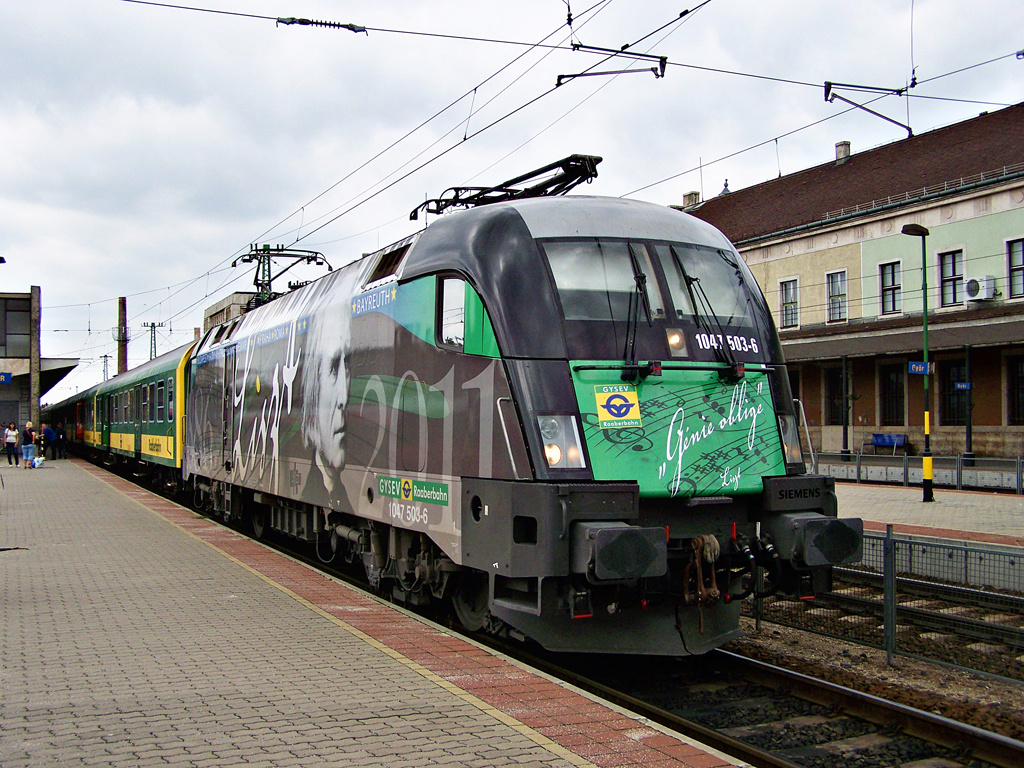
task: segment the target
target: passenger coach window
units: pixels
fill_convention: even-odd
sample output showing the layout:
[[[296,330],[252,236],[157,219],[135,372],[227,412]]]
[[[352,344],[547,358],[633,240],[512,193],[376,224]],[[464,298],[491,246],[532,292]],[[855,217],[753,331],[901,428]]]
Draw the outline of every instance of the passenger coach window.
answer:
[[[141,389],[141,421],[144,423],[149,421],[148,414],[148,387],[144,386]]]
[[[148,419],[151,423],[155,421],[156,411],[156,387],[155,383],[150,383],[148,387],[149,406],[148,415]]]
[[[164,422],[164,404],[165,406],[164,398],[165,394],[164,385],[162,381],[157,384],[157,397],[156,399],[157,405],[156,422]]]
[[[443,278],[441,282],[441,301],[440,336],[439,340],[442,345],[460,350],[464,349],[465,337],[465,304],[466,286],[465,281],[459,278]]]
[[[630,316],[630,301],[637,291],[636,268],[646,276],[646,289],[652,319],[665,318],[664,303],[646,244],[588,240],[584,241],[556,241],[544,243],[544,247],[558,291],[565,320],[607,320],[626,321]]]
[[[166,386],[167,410],[167,420],[173,423],[174,417],[173,379],[169,378],[168,377]]]

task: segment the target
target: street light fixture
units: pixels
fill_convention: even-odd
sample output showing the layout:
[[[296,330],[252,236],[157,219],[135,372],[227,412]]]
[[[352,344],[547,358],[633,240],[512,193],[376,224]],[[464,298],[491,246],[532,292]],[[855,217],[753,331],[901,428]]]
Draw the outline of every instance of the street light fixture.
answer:
[[[902,226],[901,233],[906,235],[920,238],[921,242],[923,326],[924,398],[924,453],[922,458],[923,478],[923,502],[934,502],[932,457],[930,447],[930,397],[929,390],[930,370],[928,352],[928,299],[926,238],[930,233],[928,229],[919,224],[913,223]]]

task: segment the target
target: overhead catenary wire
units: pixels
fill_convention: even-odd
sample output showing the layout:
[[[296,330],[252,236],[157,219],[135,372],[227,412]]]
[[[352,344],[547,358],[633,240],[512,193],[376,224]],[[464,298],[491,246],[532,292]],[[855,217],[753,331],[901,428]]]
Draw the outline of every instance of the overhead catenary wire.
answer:
[[[337,182],[326,189],[313,198],[298,210],[304,211],[305,207],[316,201],[380,157],[449,109],[456,105],[472,92],[498,75],[524,56],[528,51],[518,56],[484,80],[479,84],[453,101],[359,166]],[[239,14],[231,12],[214,11],[190,6],[182,6],[165,3],[157,3],[146,0],[123,0],[137,4],[196,11],[206,11],[274,21],[277,17],[260,16],[252,14]],[[293,242],[297,243],[346,214],[357,208],[361,205],[410,175],[423,168],[424,164],[398,179],[346,211],[332,218],[325,224],[297,237]],[[255,240],[258,241],[279,227],[297,213],[293,212],[283,219],[259,235]],[[603,6],[607,6],[613,0],[601,0],[592,5],[583,12],[583,17]],[[204,273],[182,284],[175,295],[201,279],[209,273]],[[240,249],[224,259],[213,267],[214,270],[237,257],[244,249]],[[543,41],[549,38],[558,31],[557,29],[550,33],[539,43],[520,45],[528,45],[532,48],[539,47],[555,47],[545,45]],[[480,134],[501,120],[494,122],[470,135],[466,135],[466,140]],[[401,30],[387,30],[380,28],[370,28],[378,31],[405,34],[420,34]],[[227,281],[212,292],[208,291],[199,301],[203,300],[233,281]],[[185,309],[180,311],[172,317],[177,317],[192,309],[198,302],[194,302]],[[464,38],[487,42],[510,42],[508,41],[493,41],[482,38]],[[432,162],[447,153],[447,151],[434,157],[427,163]],[[440,36],[431,33],[427,36]],[[528,104],[520,107],[519,109],[525,108]]]
[[[850,107],[836,113],[756,143],[706,162],[702,161],[698,165],[671,175],[624,193],[619,197],[629,197],[639,192],[650,189],[707,167],[738,156],[776,141],[796,134],[854,111],[858,107]],[[918,86],[956,75],[968,70],[994,63],[1017,55],[1017,51],[996,57],[980,63],[964,67],[917,82]],[[908,92],[883,94],[866,102],[871,104],[882,99],[894,96],[904,96],[908,98],[936,98]],[[1010,106],[1009,104],[963,100],[954,100],[966,103],[982,104],[992,106]],[[783,81],[801,85],[810,85],[796,81]],[[814,84],[815,89],[821,89],[821,84]]]

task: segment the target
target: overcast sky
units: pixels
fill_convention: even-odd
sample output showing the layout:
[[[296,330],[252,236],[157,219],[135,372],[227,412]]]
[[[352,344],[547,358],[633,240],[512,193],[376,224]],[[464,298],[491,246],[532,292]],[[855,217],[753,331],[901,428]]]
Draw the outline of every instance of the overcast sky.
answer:
[[[836,141],[850,140],[854,153],[907,137],[900,126],[824,97],[824,81],[897,89],[918,77],[910,98],[892,95],[871,102],[871,108],[920,133],[1024,100],[1024,61],[1014,55],[1024,47],[1024,5],[1018,0],[865,0],[827,3],[820,0],[713,0],[702,5],[650,0],[571,0],[396,0],[371,3],[340,0],[223,0],[189,4],[222,14],[113,0],[43,0],[6,4],[0,31],[0,252],[0,292],[43,287],[43,356],[82,358],[79,368],[44,400],[55,401],[103,379],[103,354],[116,369],[117,296],[128,296],[131,366],[149,358],[149,323],[158,323],[158,354],[185,343],[202,323],[202,310],[235,290],[252,290],[253,265],[230,266],[253,243],[279,243],[322,252],[335,267],[416,231],[408,211],[452,185],[497,183],[576,152],[603,156],[597,181],[577,191],[678,205],[689,190],[717,196],[727,178],[732,191],[833,159]],[[664,79],[648,71],[655,62],[570,50],[570,43],[650,53],[670,61]],[[364,26],[368,32],[275,23],[288,16]],[[646,69],[639,73],[574,78],[555,89],[557,78],[590,70]],[[320,276],[323,270],[303,266],[276,282]],[[848,99],[865,104],[879,95],[840,89]]]

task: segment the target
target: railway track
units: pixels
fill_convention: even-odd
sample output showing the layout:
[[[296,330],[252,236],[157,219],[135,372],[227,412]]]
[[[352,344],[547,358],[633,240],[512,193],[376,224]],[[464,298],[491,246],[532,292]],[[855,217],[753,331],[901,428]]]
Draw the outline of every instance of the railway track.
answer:
[[[900,576],[896,583],[895,622],[900,652],[974,670],[1024,683],[1024,596]],[[834,590],[810,602],[770,598],[762,604],[761,614],[764,619],[789,626],[820,632],[878,648],[885,648],[884,626],[885,600],[882,575],[853,569],[836,569]]]
[[[567,681],[601,695],[648,718],[756,766],[819,768],[835,766],[928,768],[1019,768],[1024,757],[1024,743],[876,697],[723,651],[716,651],[702,659],[667,659],[588,660],[577,657]]]

